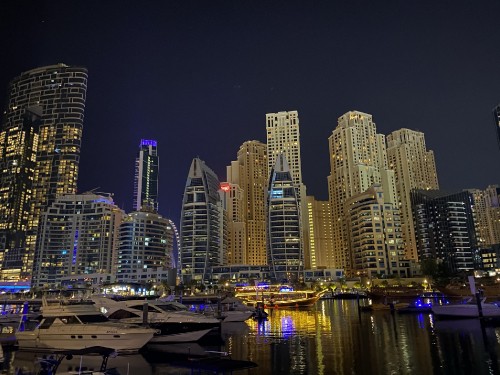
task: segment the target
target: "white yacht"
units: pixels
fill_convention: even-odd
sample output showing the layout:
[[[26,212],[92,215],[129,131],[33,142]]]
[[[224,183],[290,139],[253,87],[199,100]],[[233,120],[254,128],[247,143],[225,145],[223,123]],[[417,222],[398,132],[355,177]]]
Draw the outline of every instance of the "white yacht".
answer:
[[[75,350],[80,350],[98,345],[116,350],[118,352],[133,352],[137,351],[150,341],[155,333],[154,329],[112,322],[100,312],[92,302],[83,303],[62,302],[53,305],[43,304],[41,322],[33,330],[17,331],[16,336],[19,349],[37,349],[54,351]]]
[[[448,304],[442,305],[433,305],[432,310],[433,314],[438,318],[479,318],[479,311],[477,303],[469,301],[466,303]],[[486,318],[495,318],[500,319],[500,307],[493,303],[486,303],[483,301],[481,301],[482,316]]]
[[[138,300],[130,300],[116,301],[106,297],[100,297],[96,296],[91,298],[105,315],[110,319],[129,324],[143,325],[147,325],[159,331],[150,342],[155,343],[167,343],[196,342],[209,333],[215,331],[220,332],[220,320],[189,311],[185,306],[179,303],[156,300],[150,300],[146,301]]]

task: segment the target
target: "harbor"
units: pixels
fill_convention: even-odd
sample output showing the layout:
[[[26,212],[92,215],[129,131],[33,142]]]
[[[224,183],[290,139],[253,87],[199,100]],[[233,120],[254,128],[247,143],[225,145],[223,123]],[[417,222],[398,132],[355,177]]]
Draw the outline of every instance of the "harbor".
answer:
[[[196,342],[148,343],[136,353],[114,353],[107,358],[107,368],[119,374],[138,374],[145,375],[207,373],[214,374],[385,374],[389,373],[408,374],[426,374],[430,373],[451,374],[499,374],[500,345],[497,338],[500,333],[500,328],[495,324],[482,324],[480,318],[447,320],[437,318],[433,313],[426,310],[403,313],[391,309],[366,311],[361,308],[377,302],[363,298],[359,299],[320,299],[313,306],[293,308],[266,308],[267,319],[248,319],[242,322],[222,322],[217,335],[207,336]],[[11,345],[4,345],[4,360],[1,374],[39,374],[41,360],[55,359],[57,354],[30,348],[24,349]],[[102,356],[88,348],[87,352],[74,352],[70,357],[61,357],[56,374],[77,373],[81,370],[99,371],[102,364]]]

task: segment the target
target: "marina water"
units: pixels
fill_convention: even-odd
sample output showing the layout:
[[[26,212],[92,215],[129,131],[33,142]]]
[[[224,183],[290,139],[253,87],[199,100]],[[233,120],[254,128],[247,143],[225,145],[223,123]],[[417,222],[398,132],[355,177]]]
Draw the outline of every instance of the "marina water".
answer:
[[[435,321],[431,313],[400,314],[387,311],[360,312],[356,300],[319,300],[314,307],[306,309],[270,309],[268,319],[261,322],[250,320],[244,323],[222,323],[222,341],[187,344],[173,344],[146,348],[139,354],[117,356],[108,360],[108,367],[116,367],[120,374],[154,375],[203,373],[179,365],[178,358],[193,356],[208,351],[219,353],[226,352],[232,359],[254,361],[259,367],[234,372],[234,374],[470,374],[499,374],[500,342],[500,328],[481,325],[478,320],[461,320]],[[34,363],[41,357],[40,353],[13,351],[6,349],[2,374],[20,374],[27,373],[34,368]],[[98,369],[101,361],[99,357],[84,356],[62,361],[60,371],[75,370],[81,362],[84,367]]]

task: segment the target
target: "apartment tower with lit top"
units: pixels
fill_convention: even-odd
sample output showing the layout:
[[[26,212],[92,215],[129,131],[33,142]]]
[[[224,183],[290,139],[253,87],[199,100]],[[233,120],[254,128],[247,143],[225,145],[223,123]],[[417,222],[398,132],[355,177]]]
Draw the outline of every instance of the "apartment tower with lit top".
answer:
[[[134,210],[139,211],[144,204],[158,211],[158,188],[159,162],[157,150],[157,141],[142,139],[139,147],[139,151],[135,163],[134,196]]]

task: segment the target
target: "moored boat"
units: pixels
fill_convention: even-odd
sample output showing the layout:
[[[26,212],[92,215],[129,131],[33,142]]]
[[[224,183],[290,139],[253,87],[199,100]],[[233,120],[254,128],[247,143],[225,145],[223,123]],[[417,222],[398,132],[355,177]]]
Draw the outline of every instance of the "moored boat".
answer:
[[[483,301],[480,302],[481,314],[478,304],[471,299],[467,303],[463,303],[440,305],[432,305],[432,312],[435,317],[441,319],[454,319],[475,318],[479,318],[482,313],[483,317],[491,319],[500,319],[500,307],[493,303],[486,303]]]
[[[250,306],[257,306],[257,303],[262,303],[267,307],[281,308],[300,307],[306,307],[313,306],[321,296],[322,292],[318,292],[310,290],[295,290],[289,286],[267,286],[266,288],[254,287],[247,287],[236,292],[235,297],[239,298],[246,304]]]
[[[213,317],[208,317],[201,314],[189,311],[186,306],[174,301],[158,300],[141,301],[139,300],[131,300],[115,301],[105,297],[93,297],[94,302],[109,319],[123,323],[138,325],[147,325],[157,330],[151,342],[162,343],[191,342],[196,342],[206,335],[214,331],[219,332],[221,322]]]
[[[16,336],[19,349],[24,350],[37,349],[51,351],[81,350],[91,347],[95,347],[97,342],[102,346],[121,352],[136,352],[146,344],[154,335],[155,329],[110,322],[92,303],[71,303],[62,301],[57,304],[43,306],[40,323],[33,330],[17,331]]]

